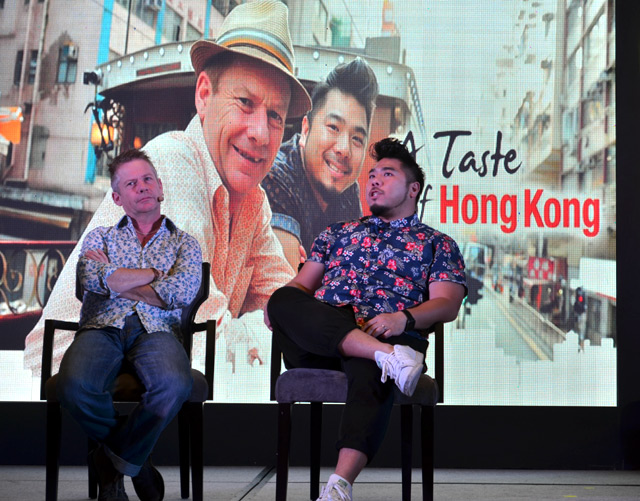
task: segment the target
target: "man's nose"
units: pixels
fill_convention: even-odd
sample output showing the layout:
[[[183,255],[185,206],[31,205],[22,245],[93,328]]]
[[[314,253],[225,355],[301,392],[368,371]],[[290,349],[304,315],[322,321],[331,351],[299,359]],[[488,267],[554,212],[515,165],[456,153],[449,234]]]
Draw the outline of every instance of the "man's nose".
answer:
[[[269,143],[269,119],[266,110],[259,110],[255,113],[252,113],[249,117],[248,134],[250,139],[252,139],[257,145],[262,146]]]
[[[350,144],[349,133],[340,133],[336,141],[335,151],[341,155],[342,157],[349,158],[351,153]]]

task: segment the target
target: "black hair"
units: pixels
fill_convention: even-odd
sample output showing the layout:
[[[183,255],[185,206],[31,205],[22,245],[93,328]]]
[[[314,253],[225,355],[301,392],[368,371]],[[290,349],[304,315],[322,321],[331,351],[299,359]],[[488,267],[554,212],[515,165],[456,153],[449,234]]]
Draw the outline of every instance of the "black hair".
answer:
[[[317,84],[312,93],[312,110],[306,115],[310,124],[313,120],[315,113],[323,107],[327,99],[328,93],[333,89],[337,89],[343,93],[354,97],[361,106],[366,110],[367,127],[369,126],[379,89],[375,74],[367,62],[360,57],[356,57],[351,63],[337,65],[328,75],[325,81]]]
[[[424,174],[414,157],[403,143],[397,139],[393,138],[385,138],[371,145],[369,152],[370,156],[377,161],[387,158],[396,159],[400,161],[405,171],[409,182],[419,182],[419,190],[416,199],[416,205],[420,198],[425,182]]]

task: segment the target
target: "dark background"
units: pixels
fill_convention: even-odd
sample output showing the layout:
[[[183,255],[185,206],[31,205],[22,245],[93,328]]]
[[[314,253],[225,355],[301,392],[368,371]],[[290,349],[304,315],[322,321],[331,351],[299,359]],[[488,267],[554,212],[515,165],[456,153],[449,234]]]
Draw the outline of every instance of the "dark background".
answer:
[[[640,269],[638,262],[639,199],[637,193],[640,182],[640,129],[638,122],[640,83],[640,2],[619,0],[616,7],[617,165],[618,214],[617,229],[619,233],[617,241],[618,408],[440,406],[436,408],[436,467],[447,468],[624,469],[640,468],[640,345]],[[269,404],[205,404],[205,465],[275,465],[277,407]],[[0,402],[0,464],[44,465],[45,404],[40,402]],[[63,421],[63,447],[61,464],[83,464],[86,460],[86,443],[82,432],[66,415]],[[294,408],[294,424],[291,463],[297,465],[307,463],[308,407],[297,404]],[[399,413],[395,408],[392,423],[384,444],[372,466],[399,466]],[[329,465],[336,461],[334,446],[340,412],[340,406],[325,406],[323,463]],[[157,464],[177,464],[177,428],[173,422],[160,439],[154,457]],[[593,380],[586,384],[598,385],[598,375],[594,374]],[[413,464],[419,465],[417,450]],[[419,421],[415,419],[416,434]]]

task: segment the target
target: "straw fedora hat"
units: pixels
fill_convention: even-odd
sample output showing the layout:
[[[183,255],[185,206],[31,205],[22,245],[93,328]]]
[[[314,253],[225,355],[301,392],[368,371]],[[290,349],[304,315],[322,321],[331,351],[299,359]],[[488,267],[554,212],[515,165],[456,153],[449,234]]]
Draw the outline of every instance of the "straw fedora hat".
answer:
[[[235,52],[264,62],[278,69],[291,80],[292,94],[287,117],[299,117],[307,113],[311,108],[311,100],[305,88],[294,76],[295,58],[288,26],[288,8],[279,0],[260,0],[239,5],[225,18],[216,41],[200,40],[193,44],[190,53],[192,64],[197,76],[201,72],[210,58],[223,52]]]

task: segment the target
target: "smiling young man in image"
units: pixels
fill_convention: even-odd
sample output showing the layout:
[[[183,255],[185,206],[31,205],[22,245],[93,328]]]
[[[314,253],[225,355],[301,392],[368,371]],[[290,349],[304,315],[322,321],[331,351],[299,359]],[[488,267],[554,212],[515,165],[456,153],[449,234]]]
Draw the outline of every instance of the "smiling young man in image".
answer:
[[[301,134],[296,134],[281,146],[273,166],[262,183],[269,199],[273,216],[271,224],[282,245],[289,261],[296,270],[300,259],[299,245],[302,245],[307,256],[316,236],[331,223],[361,217],[360,189],[357,180],[362,170],[369,138],[370,125],[378,92],[378,85],[374,72],[364,59],[359,57],[349,63],[339,65],[330,72],[325,81],[317,84],[312,93],[313,109],[303,118]]]
[[[286,366],[342,370],[347,374],[348,390],[337,445],[339,452],[337,467],[322,491],[320,501],[352,501],[352,483],[378,450],[386,431],[393,402],[393,383],[406,395],[412,395],[418,380],[425,367],[423,362],[428,343],[420,331],[438,322],[447,322],[455,319],[466,292],[466,284],[463,259],[454,240],[424,224],[417,217],[416,208],[424,183],[424,175],[413,157],[402,143],[394,139],[384,139],[372,145],[372,155],[377,162],[369,173],[366,189],[366,197],[372,216],[329,226],[315,241],[309,258],[293,281],[273,294],[265,311],[265,320],[281,348]]]

